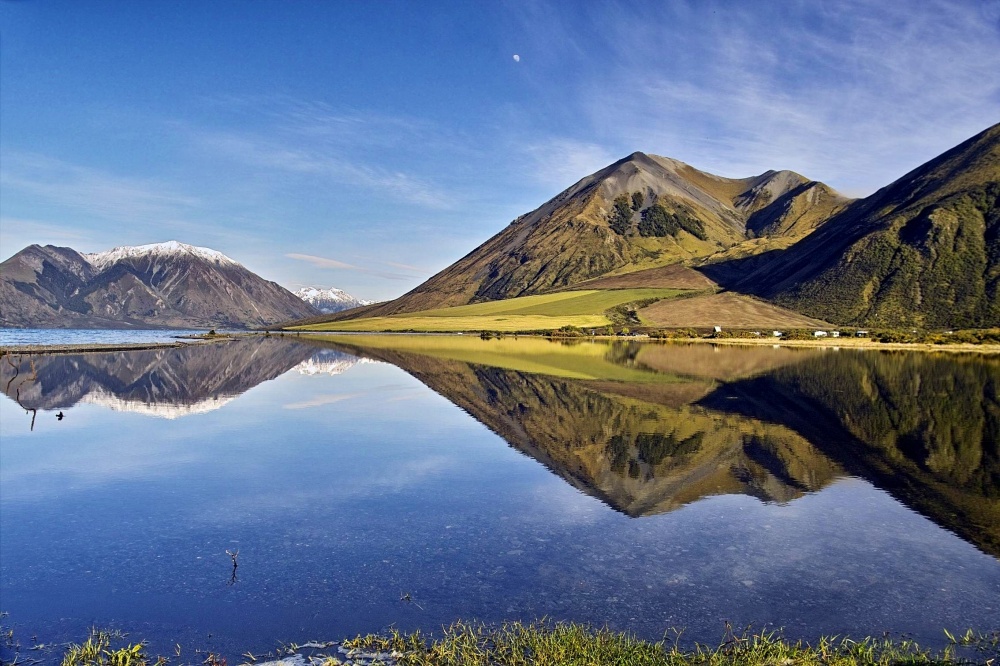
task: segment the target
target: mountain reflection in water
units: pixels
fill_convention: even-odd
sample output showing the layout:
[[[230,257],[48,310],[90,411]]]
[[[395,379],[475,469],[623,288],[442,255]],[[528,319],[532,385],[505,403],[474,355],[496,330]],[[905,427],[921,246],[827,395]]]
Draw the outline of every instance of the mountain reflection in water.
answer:
[[[380,338],[353,338],[329,343],[337,349],[395,364],[466,411],[519,450],[536,459],[578,489],[633,517],[662,513],[709,495],[744,493],[766,501],[787,502],[847,475],[863,477],[909,506],[992,555],[1000,558],[1000,358],[945,354],[658,344],[627,342],[608,345],[605,362],[657,375],[666,382],[568,378],[449,359],[447,345],[427,344],[424,353],[395,349]],[[465,356],[453,348],[450,356]]]
[[[64,410],[81,403],[97,404],[118,411],[136,412],[166,418],[173,418],[217,409],[252,388],[296,368],[308,374],[340,372],[358,362],[357,358],[331,350],[317,351],[314,347],[274,338],[238,340],[214,344],[96,353],[37,355],[6,354],[0,366],[0,382],[6,395],[26,410]]]
[[[5,394],[27,410],[66,410],[81,402],[169,418],[217,409],[235,397],[294,368],[305,374],[341,372],[365,357],[397,365],[580,490],[633,517],[666,512],[710,495],[742,493],[767,501],[786,502],[847,475],[860,476],[994,556],[1000,556],[1000,360],[992,357],[920,353],[894,353],[622,342],[574,347],[540,340],[510,342],[424,337],[413,339],[355,336],[330,340],[261,338],[218,344],[121,352],[5,357],[0,373]]]

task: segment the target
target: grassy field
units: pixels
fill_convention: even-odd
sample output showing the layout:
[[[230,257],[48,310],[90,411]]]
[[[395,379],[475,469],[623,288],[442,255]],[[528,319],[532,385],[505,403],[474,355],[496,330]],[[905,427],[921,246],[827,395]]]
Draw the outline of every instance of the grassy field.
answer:
[[[336,331],[406,331],[429,332],[462,331],[501,331],[505,332],[547,330],[555,330],[565,326],[575,326],[582,329],[604,327],[612,322],[604,312],[619,305],[656,299],[670,299],[687,292],[683,290],[658,288],[635,288],[628,289],[568,291],[460,306],[385,317],[358,319],[295,327],[289,330]]]
[[[401,315],[390,317],[382,317],[335,322],[304,327],[296,327],[291,330],[326,331],[401,332],[440,332],[471,331],[523,332],[530,331],[555,330],[568,325],[585,329],[605,326],[611,322],[604,315],[587,315],[552,317],[536,315],[534,316],[512,315],[458,317],[433,317]]]

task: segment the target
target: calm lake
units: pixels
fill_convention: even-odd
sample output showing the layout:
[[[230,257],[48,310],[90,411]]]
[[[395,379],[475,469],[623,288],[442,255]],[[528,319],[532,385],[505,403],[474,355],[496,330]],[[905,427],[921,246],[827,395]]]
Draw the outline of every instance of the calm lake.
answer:
[[[14,629],[23,645],[83,640],[90,625],[122,629],[151,642],[150,652],[189,658],[195,649],[219,651],[236,665],[245,651],[268,652],[284,641],[329,640],[388,628],[434,630],[458,620],[577,620],[660,639],[669,628],[683,628],[685,641],[721,639],[726,623],[783,629],[786,636],[907,634],[928,645],[943,644],[943,630],[1000,630],[1000,359],[988,356],[623,342],[565,344],[538,339],[481,340],[470,336],[352,336],[307,340],[303,338],[259,338],[180,349],[0,358],[0,590],[1,625]],[[63,652],[55,648],[30,654],[55,661]]]

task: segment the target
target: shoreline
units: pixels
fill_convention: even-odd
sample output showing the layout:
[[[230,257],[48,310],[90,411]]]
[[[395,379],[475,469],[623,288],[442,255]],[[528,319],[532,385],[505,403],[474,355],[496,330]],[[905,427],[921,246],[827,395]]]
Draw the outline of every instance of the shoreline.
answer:
[[[986,343],[979,344],[967,343],[955,343],[937,344],[929,343],[879,342],[869,338],[843,338],[816,340],[807,339],[755,338],[665,338],[660,341],[670,342],[719,344],[736,346],[740,345],[757,346],[851,349],[963,353],[975,353],[987,355],[1000,354],[1000,344]]]
[[[501,333],[490,336],[502,338],[533,337],[565,342],[588,341],[638,341],[662,344],[711,344],[737,346],[756,346],[878,350],[897,351],[972,353],[987,355],[1000,354],[1000,343],[950,343],[942,344],[907,342],[880,342],[871,338],[848,337],[815,339],[759,338],[668,337],[656,338],[643,334],[629,336],[605,335],[554,336],[538,333]],[[334,331],[302,330],[271,333],[275,335],[310,337],[322,336],[441,336],[464,335],[470,337],[480,337],[474,332],[441,331],[429,332],[391,331]]]
[[[219,342],[226,342],[235,340],[237,336],[229,335],[222,335],[209,338],[198,338],[191,336],[178,336],[176,342],[103,343],[89,343],[45,345],[41,344],[5,345],[0,346],[0,356],[11,354],[28,355],[98,353],[124,351],[138,351],[165,348],[180,348]]]
[[[912,640],[887,634],[877,637],[821,636],[812,641],[785,636],[783,632],[728,627],[718,644],[681,644],[682,630],[666,630],[660,640],[641,639],[627,630],[542,619],[534,622],[507,621],[494,625],[458,620],[436,632],[388,630],[334,641],[311,640],[303,644],[285,643],[263,654],[243,653],[244,666],[447,666],[462,663],[502,666],[544,666],[554,664],[635,664],[645,666],[701,666],[714,663],[754,666],[797,663],[842,666],[882,666],[901,663],[932,666],[971,664],[990,666],[1000,655],[1000,634],[994,630],[950,633],[945,627],[944,647],[924,647]],[[147,651],[145,641],[133,643],[127,634],[93,627],[85,643],[39,645],[47,654],[18,663],[19,646],[14,649],[15,657],[10,663],[46,664],[61,651],[63,664],[82,666],[156,666],[168,660]],[[221,653],[195,649],[196,659],[193,663],[224,666],[227,658]]]
[[[870,338],[847,337],[816,339],[686,337],[652,338],[644,334],[629,336],[606,335],[586,336],[554,336],[535,333],[504,333],[502,337],[538,337],[558,341],[594,341],[599,340],[638,341],[658,343],[707,344],[738,346],[759,346],[929,352],[970,353],[985,355],[1000,354],[1000,343],[950,343],[942,344],[907,342],[880,342]],[[67,354],[149,350],[163,348],[179,348],[194,345],[223,342],[252,337],[293,337],[306,338],[315,336],[366,335],[424,336],[473,335],[469,332],[419,332],[283,330],[279,331],[230,333],[214,336],[178,336],[174,342],[122,343],[91,343],[46,345],[34,344],[0,346],[0,356],[11,354],[37,355],[44,354]]]

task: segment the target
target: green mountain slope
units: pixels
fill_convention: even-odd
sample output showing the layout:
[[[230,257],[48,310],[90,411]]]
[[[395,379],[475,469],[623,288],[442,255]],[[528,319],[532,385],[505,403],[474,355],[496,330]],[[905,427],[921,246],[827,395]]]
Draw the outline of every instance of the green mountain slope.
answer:
[[[960,327],[1000,327],[1000,125],[995,125],[915,170],[867,198],[854,203],[823,225],[820,229],[782,252],[706,266],[702,270],[725,286],[765,297],[808,315],[843,324],[878,326]]]

